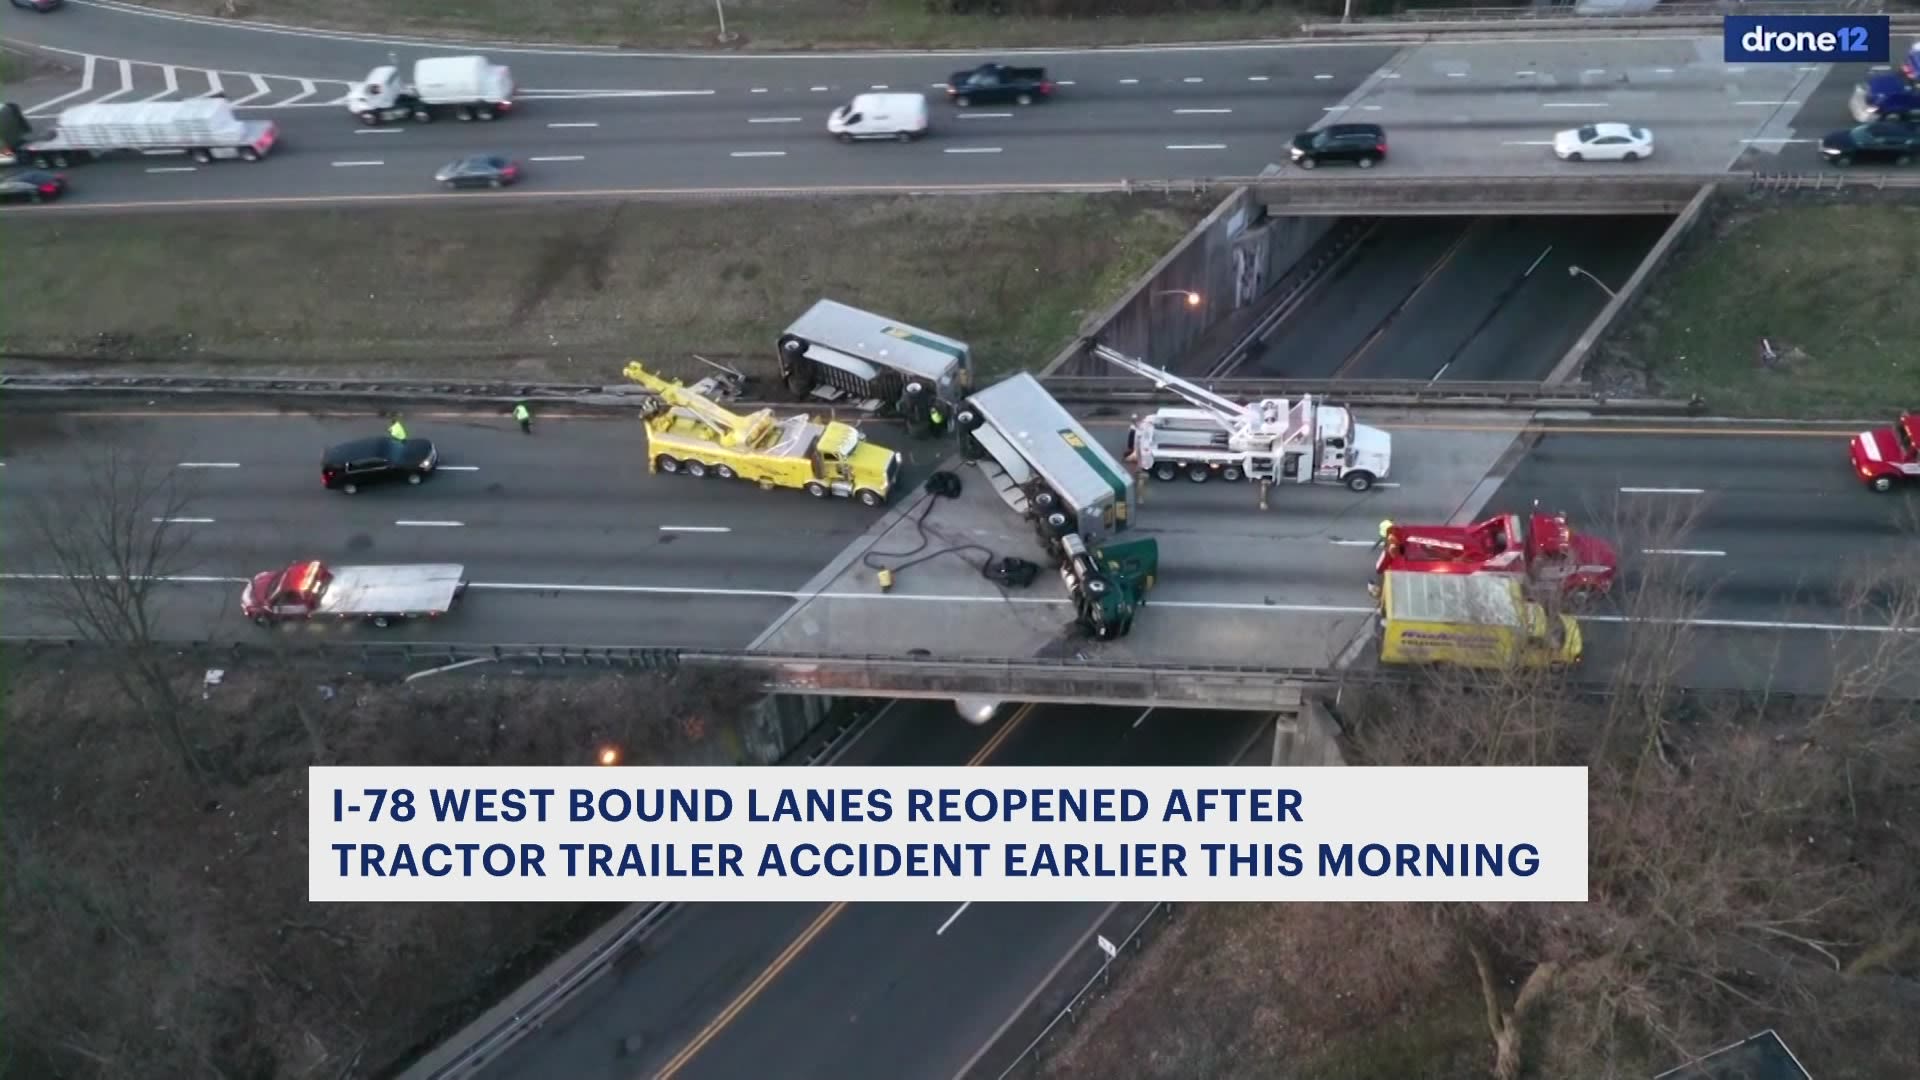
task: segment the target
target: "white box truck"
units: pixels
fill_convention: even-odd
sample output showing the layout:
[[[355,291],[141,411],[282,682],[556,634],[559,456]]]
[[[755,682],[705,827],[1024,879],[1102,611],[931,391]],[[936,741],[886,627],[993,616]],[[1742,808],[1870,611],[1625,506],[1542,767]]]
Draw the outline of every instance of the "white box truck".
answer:
[[[403,79],[398,67],[389,65],[374,68],[363,82],[351,85],[346,106],[364,125],[374,126],[390,120],[410,119],[423,123],[434,121],[440,113],[450,113],[462,121],[496,119],[512,110],[515,88],[509,67],[492,63],[484,56],[422,58],[413,65],[411,80]]]
[[[60,168],[120,150],[148,154],[185,154],[200,163],[233,158],[251,162],[261,160],[278,143],[278,127],[271,121],[243,121],[236,116],[229,100],[214,98],[201,98],[178,102],[80,105],[63,111],[45,136],[27,137],[16,150],[16,157],[28,159],[38,168]]]

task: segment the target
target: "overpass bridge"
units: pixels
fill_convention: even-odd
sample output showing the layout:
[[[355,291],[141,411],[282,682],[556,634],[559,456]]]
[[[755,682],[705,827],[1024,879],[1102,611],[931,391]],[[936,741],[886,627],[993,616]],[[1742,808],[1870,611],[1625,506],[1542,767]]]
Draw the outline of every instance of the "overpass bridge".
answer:
[[[1485,214],[1570,216],[1677,215],[1705,188],[1727,182],[1726,174],[1676,174],[1513,176],[1416,176],[1382,175],[1377,171],[1361,175],[1329,176],[1323,171],[1307,174],[1291,172],[1248,182],[1250,192],[1276,216],[1420,216]]]

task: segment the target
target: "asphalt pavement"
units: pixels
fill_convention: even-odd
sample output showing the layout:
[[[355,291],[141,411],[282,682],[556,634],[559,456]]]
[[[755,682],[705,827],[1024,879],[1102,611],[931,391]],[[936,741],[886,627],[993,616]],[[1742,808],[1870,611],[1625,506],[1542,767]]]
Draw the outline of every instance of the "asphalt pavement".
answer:
[[[1542,380],[1610,299],[1607,290],[1621,287],[1671,221],[1662,217],[1521,217],[1380,218],[1342,261],[1328,271],[1265,338],[1266,352],[1236,374],[1308,378],[1376,378],[1451,381]],[[1569,274],[1576,265],[1600,281]]]
[[[888,904],[691,906],[649,938],[642,959],[617,973],[486,1071],[489,1077],[623,1077],[660,1071],[683,1079],[775,1075],[786,1077],[952,1076],[990,1043],[999,1027],[1102,916],[1105,904]],[[1267,721],[1254,714],[1044,706],[1023,710],[983,728],[956,723],[946,703],[901,703],[891,706],[837,764],[911,765],[969,761],[996,766],[1114,765],[1215,765],[1231,759]],[[643,1040],[640,1053],[617,1058],[614,1051],[633,1035]]]

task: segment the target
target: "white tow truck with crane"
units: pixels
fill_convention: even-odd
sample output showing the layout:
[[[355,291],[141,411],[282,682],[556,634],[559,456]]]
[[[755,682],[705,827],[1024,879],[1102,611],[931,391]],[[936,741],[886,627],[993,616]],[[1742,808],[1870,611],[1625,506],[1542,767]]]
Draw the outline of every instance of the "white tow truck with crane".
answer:
[[[1266,487],[1276,483],[1339,483],[1356,492],[1365,492],[1389,475],[1392,437],[1383,430],[1355,422],[1347,408],[1317,403],[1310,395],[1302,395],[1297,402],[1268,398],[1249,404],[1237,403],[1202,386],[1094,341],[1092,354],[1191,401],[1193,408],[1165,407],[1134,421],[1129,433],[1127,458],[1139,472],[1167,481],[1185,475],[1191,482],[1203,482],[1217,476],[1226,481],[1255,480]]]

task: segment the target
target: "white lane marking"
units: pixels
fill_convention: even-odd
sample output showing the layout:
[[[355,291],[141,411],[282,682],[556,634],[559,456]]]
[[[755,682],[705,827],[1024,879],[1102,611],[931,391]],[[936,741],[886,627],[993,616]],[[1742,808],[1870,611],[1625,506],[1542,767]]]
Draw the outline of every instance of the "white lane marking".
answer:
[[[802,122],[802,117],[757,117],[755,118],[749,118],[748,122],[752,124],[793,123]]]
[[[475,582],[469,589],[516,592],[597,593],[625,595],[672,595],[749,599],[919,602],[946,605],[957,603],[1040,605],[1066,608],[1071,600],[1017,596],[919,596],[908,594],[852,593],[801,593],[784,590],[724,589],[662,586],[638,586]],[[1638,622],[1661,625],[1682,625],[1720,629],[1855,632],[1920,635],[1920,628],[1905,626],[1723,619],[1640,619],[1615,615],[1582,615],[1581,621],[1623,624]],[[1357,606],[1247,603],[1203,601],[1155,601],[1157,607],[1198,610],[1221,610],[1280,615],[1302,614],[1372,616],[1378,613],[1377,606]],[[177,575],[138,579],[170,584],[246,584],[251,579],[243,577]],[[48,573],[0,572],[0,580],[41,581],[65,581],[68,575]]]
[[[1501,145],[1506,146],[1544,146],[1549,147],[1554,145],[1553,140],[1514,140],[1510,141],[1503,141]]]
[[[357,160],[355,161],[336,161],[331,163],[332,167],[356,167],[379,166],[384,165],[384,161],[378,160]]]
[[[152,174],[175,173],[189,173],[196,172],[198,168],[191,166],[186,166],[182,167],[157,167],[144,169],[146,173]]]
[[[1137,729],[1156,709],[1150,707],[1142,712],[1136,719],[1130,727]]]
[[[187,517],[152,517],[151,522],[157,524],[212,524],[215,519],[209,518]]]
[[[1590,68],[1583,71],[1583,75],[1604,75],[1606,69],[1598,68]]]
[[[1402,78],[1402,74],[1399,72],[1388,72],[1382,77],[1386,79],[1398,79]]]
[[[302,79],[296,80],[302,85],[302,93],[279,103],[279,107],[289,107],[317,93],[317,88],[314,80]]]
[[[889,86],[884,84],[877,84],[870,86],[870,89],[876,91],[885,91],[889,89]]]
[[[1886,72],[1891,70],[1891,66],[1883,64],[1881,65],[1874,65],[1869,68],[1870,72]]]
[[[1166,149],[1176,151],[1201,150],[1223,150],[1227,148],[1225,144],[1172,144],[1166,146]]]
[[[183,468],[241,468],[240,463],[224,462],[180,462],[176,467]]]
[[[929,83],[929,89],[941,90],[945,90],[948,84],[941,82]]]
[[[550,128],[595,128],[599,127],[599,122],[550,122],[546,125]]]
[[[768,88],[752,88],[749,93],[756,94],[764,94],[769,92]]]
[[[1543,263],[1552,252],[1554,245],[1549,244],[1523,274],[1523,277],[1530,277],[1535,270]]]
[[[1064,86],[1072,86],[1077,84],[1074,80],[1059,80],[1055,85]]]
[[[666,532],[696,533],[703,534],[723,534],[732,532],[731,527],[711,526],[690,526],[664,525],[659,527],[659,531]]]
[[[1706,489],[1692,488],[1633,487],[1621,487],[1617,489],[1622,493],[1637,494],[1673,494],[1696,495],[1704,494]]]
[[[1141,81],[1137,78],[1123,78],[1118,81],[1123,85],[1136,85]]]
[[[1549,108],[1605,108],[1609,106],[1604,102],[1549,102],[1543,103],[1542,107]]]
[[[118,60],[119,70],[122,84],[121,89],[93,100],[91,104],[98,104],[110,102],[115,99],[133,91],[132,68],[131,62],[127,60]]]
[[[737,151],[729,153],[731,157],[742,158],[777,157],[786,155],[785,151]]]
[[[427,521],[399,520],[394,522],[395,526],[412,527],[462,527],[464,523],[456,521]]]
[[[1366,104],[1361,106],[1364,111],[1381,111],[1383,106],[1372,104]]]
[[[1232,112],[1232,108],[1179,108],[1172,111],[1177,115],[1220,114],[1227,114]]]
[[[957,119],[964,121],[993,118],[1010,118],[1015,114],[1009,113],[989,113],[963,112],[957,114]]]
[[[1801,72],[1810,72],[1818,70],[1817,65],[1800,65],[1796,69]]]
[[[1201,83],[1205,80],[1201,77],[1184,77],[1183,82],[1190,84],[1196,84]]]
[[[1724,557],[1727,552],[1716,550],[1686,549],[1673,549],[1658,548],[1654,549],[1642,549],[1642,555],[1661,555],[1703,557]]]
[[[829,90],[829,87],[825,86],[813,86],[809,88],[811,92],[825,92]]]
[[[1365,547],[1370,547],[1377,546],[1379,541],[1363,539],[1331,539],[1331,543],[1338,546]]]
[[[202,72],[206,77],[209,83],[209,90],[196,97],[209,98],[224,94],[224,88],[219,72],[208,70]]]
[[[1458,79],[1467,77],[1467,73],[1461,72],[1448,72],[1445,77]]]
[[[1312,77],[1317,81],[1322,80],[1330,80],[1335,77],[1331,74],[1316,74]]]
[[[1748,69],[1743,65],[1727,65],[1724,70],[1730,74],[1739,74],[1743,73]]]
[[[539,156],[531,157],[527,160],[533,162],[573,162],[586,160],[584,155],[559,155],[555,156]]]
[[[942,151],[948,154],[997,154],[1002,152],[1002,148],[994,147],[976,147],[972,148],[947,148]]]
[[[255,88],[255,92],[231,103],[237,108],[248,102],[267,95],[271,92],[269,85],[259,74],[249,74],[245,76],[253,82]]]
[[[1525,78],[1526,77],[1532,77],[1538,74],[1537,71],[1529,69],[1530,70],[1520,70],[1514,72],[1515,77]]]
[[[475,472],[479,471],[479,466],[463,465],[437,465],[435,471],[448,471]]]
[[[1754,100],[1752,101],[1738,101],[1734,103],[1737,106],[1770,107],[1781,107],[1796,104],[1791,100],[1769,101]]]
[[[173,95],[178,89],[176,68],[172,65],[162,65],[164,81],[167,87],[162,91],[142,100],[141,103],[153,102]]]
[[[942,936],[947,929],[965,912],[972,902],[968,901],[961,904],[941,925],[936,931],[936,936]]]
[[[1668,67],[1655,67],[1654,72],[1658,74],[1675,74],[1675,69]]]
[[[1262,75],[1258,75],[1254,76],[1249,76],[1247,81],[1256,82],[1261,82],[1270,81],[1270,77]]]
[[[399,134],[404,132],[405,128],[391,127],[384,127],[380,128],[363,128],[355,129],[354,135],[378,135]]]
[[[1377,482],[1372,487],[1383,489],[1396,489],[1402,486],[1399,482]]]
[[[95,69],[98,58],[92,55],[84,55],[83,82],[79,88],[34,106],[26,111],[29,116],[78,96],[91,92],[95,75]]]

